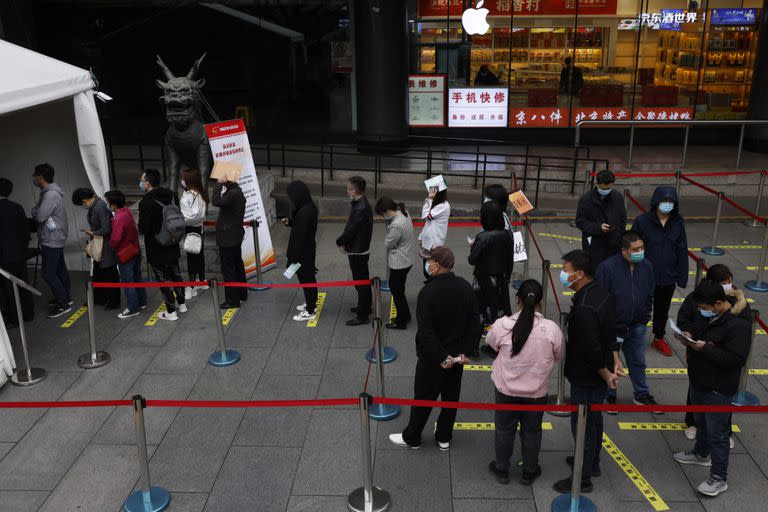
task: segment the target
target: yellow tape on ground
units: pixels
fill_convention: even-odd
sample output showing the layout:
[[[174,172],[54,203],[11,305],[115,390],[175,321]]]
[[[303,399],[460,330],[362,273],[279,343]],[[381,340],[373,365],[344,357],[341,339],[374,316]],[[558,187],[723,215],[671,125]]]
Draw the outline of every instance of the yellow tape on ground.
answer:
[[[469,422],[456,422],[454,425],[454,430],[473,431],[495,431],[495,424],[492,422],[477,423]],[[553,425],[549,422],[542,422],[542,430],[553,430]],[[520,428],[518,424],[518,431]]]
[[[602,446],[640,491],[646,499],[656,511],[665,511],[670,509],[658,493],[648,482],[611,439],[608,435],[604,433]]]
[[[644,422],[639,423],[631,422],[619,422],[618,424],[620,430],[640,431],[683,431],[687,429],[687,425],[684,423],[666,423]],[[740,433],[741,431],[739,426],[734,424],[732,427],[733,432]]]
[[[468,365],[464,365],[464,370],[467,371],[481,371],[488,372],[492,371],[492,366],[490,365],[475,365],[472,364]]]
[[[749,270],[755,271],[759,269],[759,267],[757,266],[747,266],[746,269]],[[768,270],[768,266],[766,266],[765,268],[764,266],[764,270]]]
[[[222,325],[227,326],[231,322],[238,310],[238,308],[230,308],[226,310],[221,319]]]
[[[717,247],[725,249],[762,249],[762,246],[754,245],[718,245]]]
[[[538,233],[540,236],[545,237],[551,238],[568,240],[575,241],[581,241],[581,237],[567,236],[548,233]]]
[[[687,368],[646,368],[646,375],[687,375]],[[750,369],[749,372],[750,375],[768,375],[768,369]],[[625,376],[629,375],[628,369],[624,367],[623,372]]]
[[[86,313],[88,309],[86,306],[82,306],[69,317],[65,322],[61,324],[60,328],[69,328],[79,319]]]
[[[312,328],[316,327],[320,317],[323,307],[327,292],[319,292],[316,307],[315,314],[314,318],[307,323],[307,327],[312,327]]]
[[[160,305],[145,323],[144,325],[147,326],[154,326],[157,322],[159,313],[166,311],[165,303],[163,301]]]
[[[391,296],[390,307],[390,320],[389,318],[390,323],[396,318],[397,314],[396,309],[393,298]]]

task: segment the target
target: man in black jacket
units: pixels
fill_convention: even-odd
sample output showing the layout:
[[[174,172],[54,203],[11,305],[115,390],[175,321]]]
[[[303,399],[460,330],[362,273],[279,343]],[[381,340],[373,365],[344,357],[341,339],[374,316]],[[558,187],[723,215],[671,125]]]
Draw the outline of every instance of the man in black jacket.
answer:
[[[178,245],[164,246],[157,241],[156,235],[160,233],[163,223],[163,205],[178,204],[178,196],[170,190],[161,186],[160,172],[155,169],[146,169],[141,178],[139,185],[145,196],[140,200],[138,208],[139,212],[138,231],[144,235],[144,243],[147,260],[152,269],[156,282],[182,282],[179,264],[180,250]],[[170,321],[178,320],[176,304],[178,303],[178,312],[183,313],[187,311],[183,287],[171,288],[159,288],[164,297],[166,311],[160,312],[158,318]]]
[[[244,235],[243,225],[246,205],[246,200],[242,191],[238,184],[226,178],[222,178],[215,184],[211,198],[212,204],[220,208],[216,224],[216,242],[219,249],[220,264],[224,281],[233,282],[246,282],[246,277],[241,248]],[[220,305],[221,309],[239,308],[241,301],[247,301],[247,288],[226,287],[225,292],[225,302]],[[260,255],[256,255],[256,264],[260,264]]]
[[[291,231],[286,254],[286,267],[296,263],[301,265],[296,273],[297,278],[301,284],[312,284],[317,282],[316,277],[315,259],[316,255],[316,243],[315,239],[318,225],[318,210],[312,199],[309,189],[303,181],[297,180],[288,185],[287,192],[292,208],[291,218],[282,219],[284,224],[291,227]],[[305,303],[297,307],[299,313],[292,318],[296,321],[312,321],[315,317],[318,292],[317,288],[303,288]]]
[[[22,206],[8,198],[13,191],[13,183],[5,178],[0,178],[0,267],[22,280],[27,282],[26,252],[30,238],[28,221]],[[4,320],[7,327],[20,323],[17,314],[13,285],[10,280],[0,276],[0,303]],[[34,304],[31,294],[26,289],[19,288],[23,320],[27,322],[34,320]]]
[[[459,401],[463,368],[469,361],[465,354],[469,354],[476,346],[480,336],[478,303],[470,284],[451,271],[455,261],[452,251],[445,247],[435,247],[426,263],[430,277],[418,295],[416,314],[418,326],[416,340],[417,363],[414,386],[414,399],[427,400]],[[402,433],[392,434],[388,437],[394,445],[418,449],[421,443],[421,435],[431,413],[431,407],[412,407],[408,425]],[[435,439],[440,449],[444,451],[449,449],[456,412],[455,408],[441,409],[435,432]]]
[[[697,305],[701,316],[708,320],[705,329],[692,341],[677,337],[686,347],[691,400],[693,405],[717,406],[729,406],[738,389],[740,376],[746,362],[751,344],[751,322],[732,313],[732,307],[721,285],[714,281],[707,279],[698,284],[693,294],[693,300]],[[729,445],[730,413],[693,413],[697,426],[696,443],[692,450],[675,453],[674,457],[679,463],[706,466],[711,466],[710,477],[697,487],[698,492],[713,497],[727,490],[727,473],[730,449]],[[692,333],[685,333],[690,339]]]
[[[365,195],[366,182],[362,177],[354,176],[349,179],[346,190],[351,202],[351,207],[349,217],[343,233],[336,239],[336,244],[343,254],[347,253],[353,280],[366,280],[370,278],[368,265],[370,244],[372,236],[373,224],[373,211]],[[347,326],[367,325],[372,305],[372,294],[370,285],[355,286],[358,296],[358,305],[351,310],[356,313],[356,317],[346,322]]]
[[[602,404],[608,388],[615,389],[618,384],[621,368],[616,340],[615,306],[613,296],[593,279],[592,264],[589,253],[583,250],[574,250],[563,256],[564,265],[560,275],[561,285],[574,290],[573,303],[568,318],[568,342],[566,346],[565,374],[571,384],[571,404]],[[589,410],[587,418],[581,485],[581,492],[592,492],[591,476],[600,476],[600,452],[602,444],[603,428],[602,413]],[[553,489],[566,494],[571,491],[572,476],[554,483]],[[576,437],[577,413],[571,413],[571,433]],[[573,465],[573,457],[567,457],[566,462]]]
[[[582,232],[582,248],[590,253],[595,268],[603,261],[609,257],[620,252],[621,248],[621,238],[626,226],[627,216],[622,197],[614,188],[615,176],[611,171],[603,170],[598,173],[596,187],[582,196],[578,203],[576,215],[576,225]]]

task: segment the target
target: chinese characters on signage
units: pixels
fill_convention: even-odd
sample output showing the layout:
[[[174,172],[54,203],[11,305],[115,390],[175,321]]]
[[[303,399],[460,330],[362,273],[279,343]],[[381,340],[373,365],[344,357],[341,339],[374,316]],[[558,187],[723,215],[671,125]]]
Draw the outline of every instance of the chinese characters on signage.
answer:
[[[410,126],[419,127],[445,127],[445,105],[446,75],[409,75],[408,82],[408,92],[409,108],[408,113]]]
[[[696,23],[699,19],[697,12],[685,12],[681,10],[662,10],[661,12],[643,13],[637,15],[641,25],[647,25],[650,29],[679,30],[679,25],[686,23]],[[702,18],[705,16],[702,13]]]
[[[589,109],[579,108],[573,108],[571,126],[583,120],[598,121],[625,121],[629,120],[652,121],[664,121],[687,120],[693,119],[693,108],[663,107],[637,107],[633,110],[629,108],[613,107],[615,108],[593,108]],[[568,127],[567,108],[549,107],[525,107],[511,109],[509,116],[509,127],[522,128],[561,127]]]
[[[713,9],[711,22],[712,25],[729,25],[733,26],[746,25],[752,25],[756,23],[757,9],[751,8],[734,8],[732,9]]]
[[[507,127],[508,90],[503,88],[450,88],[448,99],[448,107],[449,127]]]
[[[512,13],[523,16],[572,14],[576,12],[576,0],[485,0],[482,7],[489,10],[488,17],[507,17]],[[420,18],[428,18],[433,17],[444,18],[448,15],[452,17],[461,17],[465,6],[463,0],[418,0],[418,13]],[[590,15],[615,15],[617,10],[617,0],[578,0],[578,7],[579,15],[585,14]],[[478,3],[474,0],[468,3],[468,7],[473,7]]]

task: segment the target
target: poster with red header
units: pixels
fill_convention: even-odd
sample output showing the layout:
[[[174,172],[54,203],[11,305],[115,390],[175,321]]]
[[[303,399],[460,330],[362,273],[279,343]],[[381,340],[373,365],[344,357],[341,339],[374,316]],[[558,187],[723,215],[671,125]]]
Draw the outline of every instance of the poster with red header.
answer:
[[[489,10],[488,17],[508,17],[513,14],[517,16],[558,15],[576,15],[576,0],[485,0],[483,7]],[[432,18],[461,17],[464,10],[464,4],[462,0],[418,0],[418,15],[422,18]],[[578,16],[605,15],[617,15],[617,0],[578,0]],[[471,7],[475,5],[477,1],[470,1]]]
[[[206,130],[214,161],[237,163],[242,168],[238,182],[246,199],[245,222],[257,220],[259,224],[258,233],[260,249],[259,262],[263,270],[271,268],[275,265],[276,261],[263,202],[246,129],[242,119],[237,119],[204,125]],[[247,277],[252,278],[256,273],[257,257],[255,253],[253,231],[250,226],[245,228],[245,234],[241,249]]]
[[[408,113],[409,127],[445,127],[445,114],[446,74],[413,74],[408,76],[408,94],[409,106]]]

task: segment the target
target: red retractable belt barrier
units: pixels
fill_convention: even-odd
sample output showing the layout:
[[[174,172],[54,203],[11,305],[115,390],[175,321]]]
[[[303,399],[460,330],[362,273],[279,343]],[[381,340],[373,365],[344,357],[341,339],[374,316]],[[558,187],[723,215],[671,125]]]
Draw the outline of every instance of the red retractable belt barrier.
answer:
[[[372,404],[381,404],[424,407],[436,407],[454,409],[485,410],[508,410],[545,412],[546,411],[576,412],[578,408],[576,405],[566,405],[532,404],[528,405],[512,404],[505,404],[474,402],[462,402],[442,401],[422,400],[382,397],[373,397]]]
[[[270,283],[272,284],[260,283],[228,282],[217,283],[219,287],[246,288],[254,287],[263,288],[273,288],[277,289],[292,288],[319,288],[342,287],[363,286],[371,284],[371,279],[366,280],[334,281],[328,282],[323,282],[302,284],[286,283]]]
[[[719,195],[719,192],[713,189],[712,188],[702,184],[689,178],[688,175],[680,174],[680,178],[714,195]]]
[[[96,288],[167,288],[172,287],[177,288],[199,286],[206,286],[210,283],[206,281],[187,281],[183,282],[152,282],[130,283],[95,282],[93,282],[93,287]]]
[[[759,174],[766,171],[726,171],[704,172],[689,172],[681,175],[681,177],[685,176],[702,177],[717,177],[743,175],[748,175]],[[672,172],[638,173],[618,172],[613,175],[618,178],[651,178],[676,177],[678,173]],[[595,176],[599,173],[591,172],[590,176]]]
[[[132,400],[96,400],[94,401],[58,401],[22,402],[0,402],[0,409],[23,408],[75,408],[98,407],[127,406],[133,406]]]
[[[183,407],[206,408],[253,408],[286,407],[341,406],[356,405],[359,403],[359,398],[334,398],[330,399],[300,400],[272,400],[252,401],[248,400],[226,401],[186,400],[146,400],[147,407]]]

